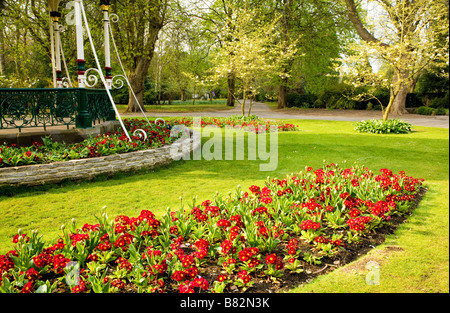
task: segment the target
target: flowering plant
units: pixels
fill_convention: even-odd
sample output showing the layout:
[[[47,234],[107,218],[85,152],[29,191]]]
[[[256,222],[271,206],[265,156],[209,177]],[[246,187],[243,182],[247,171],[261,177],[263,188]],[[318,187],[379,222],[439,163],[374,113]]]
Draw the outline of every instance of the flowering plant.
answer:
[[[15,144],[9,145],[4,144],[0,146],[0,167],[6,167],[46,163],[104,156],[109,155],[159,147],[172,142],[175,138],[170,136],[171,124],[163,125],[156,123],[147,124],[137,119],[129,120],[125,119],[124,124],[129,133],[133,133],[138,129],[144,130],[147,134],[147,139],[136,136],[132,136],[130,141],[123,131],[97,135],[75,144],[67,144],[54,141],[49,137],[42,138],[42,142],[34,142],[32,146],[26,147],[20,147]]]
[[[181,203],[181,209],[174,211],[168,210],[161,218],[148,210],[143,210],[135,217],[120,215],[111,219],[104,213],[97,219],[97,223],[78,226],[75,220],[69,225],[62,227],[62,236],[54,243],[45,243],[35,230],[29,236],[21,231],[11,237],[15,248],[0,257],[1,292],[72,292],[77,293],[98,292],[226,292],[238,288],[243,292],[258,287],[260,277],[267,276],[274,282],[282,280],[287,275],[312,272],[307,267],[318,265],[325,259],[339,259],[341,252],[349,253],[359,248],[361,240],[367,240],[382,227],[407,214],[424,180],[408,176],[403,171],[395,175],[390,169],[381,169],[378,174],[362,166],[342,168],[334,163],[315,170],[309,168],[281,179],[268,179],[263,186],[251,185],[247,192],[238,187],[235,192],[223,197],[217,194],[212,200],[189,204]]]

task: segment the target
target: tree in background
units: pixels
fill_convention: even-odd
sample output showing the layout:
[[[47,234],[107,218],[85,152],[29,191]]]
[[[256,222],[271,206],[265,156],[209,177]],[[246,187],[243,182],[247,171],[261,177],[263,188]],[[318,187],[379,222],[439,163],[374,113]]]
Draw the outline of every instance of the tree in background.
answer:
[[[0,74],[6,77],[8,87],[43,87],[51,83],[51,58],[48,5],[47,1],[41,0],[30,1],[28,0],[2,0],[0,3]]]
[[[243,99],[241,105],[242,115],[245,115],[245,108],[247,97],[250,93],[256,93],[256,79],[266,77],[277,75],[283,75],[282,69],[285,63],[289,61],[295,53],[295,41],[288,46],[276,40],[280,35],[277,28],[279,17],[276,17],[267,21],[260,19],[257,11],[248,6],[238,8],[234,8],[232,16],[228,19],[227,23],[229,27],[219,33],[219,37],[230,37],[234,40],[223,40],[221,45],[217,48],[215,56],[215,71],[213,76],[217,80],[224,77],[227,77],[232,73],[242,86],[242,93]],[[247,114],[251,115],[251,103]],[[230,94],[236,99],[237,98],[235,92]]]
[[[285,47],[289,46],[294,40],[298,43],[295,56],[283,65],[282,74],[274,80],[278,85],[278,108],[284,108],[286,104],[286,97],[288,90],[293,88],[305,92],[316,92],[326,86],[329,80],[328,76],[333,59],[339,56],[342,51],[342,46],[352,34],[348,24],[342,19],[344,8],[339,1],[304,1],[284,0],[271,2],[271,11],[281,13],[280,26],[281,32],[280,40]]]
[[[139,104],[143,104],[143,98],[145,89],[144,85],[155,50],[155,45],[160,31],[167,22],[170,12],[169,0],[113,0],[112,3],[111,11],[120,17],[119,21],[113,27],[118,48],[123,61],[132,88],[137,98],[138,102],[131,95],[129,99],[127,112],[136,112],[140,111]]]
[[[369,1],[378,11],[375,19],[371,21],[365,21],[361,18],[354,0],[345,0],[348,11],[348,16],[362,40],[348,48],[354,53],[347,56],[345,62],[348,67],[346,73],[352,83],[356,86],[366,86],[373,90],[378,87],[388,87],[391,94],[389,103],[383,113],[383,119],[387,120],[390,113],[401,115],[406,113],[406,97],[411,84],[426,69],[431,69],[438,65],[448,61],[448,2],[443,0],[432,1],[422,0],[411,1],[407,0],[396,1],[384,0]],[[367,66],[354,66],[371,57],[377,57],[381,58],[391,65],[394,71],[394,75],[391,81],[374,72]]]

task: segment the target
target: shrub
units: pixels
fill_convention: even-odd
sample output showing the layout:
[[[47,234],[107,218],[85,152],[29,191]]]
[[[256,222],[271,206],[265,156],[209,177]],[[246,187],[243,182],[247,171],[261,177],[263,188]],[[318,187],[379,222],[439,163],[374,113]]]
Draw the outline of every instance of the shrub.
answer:
[[[437,109],[436,108],[435,115],[447,115],[447,110],[441,107]]]
[[[353,97],[354,89],[352,86],[344,84],[337,84],[325,90],[322,90],[317,96],[317,100],[315,103],[315,107],[321,108],[334,109],[355,109],[355,101],[350,99]]]
[[[312,94],[311,94],[290,93],[287,97],[287,107],[311,108],[315,107],[314,106],[315,101],[317,100],[317,96],[313,94]]]
[[[417,114],[424,115],[446,115],[446,109],[445,109],[441,107],[437,108],[422,106],[417,109]]]
[[[413,108],[417,108],[423,106],[423,102],[419,96],[415,93],[408,93],[406,99],[406,107]]]
[[[412,130],[412,125],[409,123],[401,120],[395,119],[389,119],[385,121],[381,120],[377,120],[373,119],[374,120],[367,120],[361,121],[356,123],[355,130],[362,133],[368,133],[385,134],[390,133],[399,134],[410,133]]]
[[[420,106],[417,110],[417,114],[424,115],[432,115],[434,110],[433,108],[424,106]]]
[[[449,108],[449,92],[448,92],[442,97],[437,97],[431,100],[430,102],[430,106],[434,108]]]

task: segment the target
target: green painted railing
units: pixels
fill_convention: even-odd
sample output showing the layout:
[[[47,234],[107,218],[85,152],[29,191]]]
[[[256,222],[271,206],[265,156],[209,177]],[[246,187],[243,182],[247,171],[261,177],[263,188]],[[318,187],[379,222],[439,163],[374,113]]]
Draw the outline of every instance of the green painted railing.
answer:
[[[102,121],[111,120],[115,120],[115,113],[105,90],[101,89],[67,88],[44,88],[26,89],[0,88],[0,129],[9,129],[13,128],[18,129],[33,127],[43,127],[45,131],[47,126],[65,126],[76,125],[77,128],[89,128]]]

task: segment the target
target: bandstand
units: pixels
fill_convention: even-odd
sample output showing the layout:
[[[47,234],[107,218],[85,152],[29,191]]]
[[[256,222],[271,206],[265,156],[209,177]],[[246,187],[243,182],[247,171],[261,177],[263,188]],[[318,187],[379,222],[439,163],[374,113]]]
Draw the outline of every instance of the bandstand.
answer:
[[[109,0],[100,0],[99,7],[103,12],[105,60],[102,66],[98,59],[90,32],[82,0],[73,0],[71,4],[74,15],[73,23],[76,29],[77,73],[76,87],[72,85],[62,49],[60,31],[61,13],[57,11],[61,0],[48,0],[48,4],[50,19],[51,46],[53,77],[53,88],[0,88],[0,142],[3,131],[21,133],[25,129],[38,129],[46,131],[50,128],[69,129],[87,130],[95,127],[106,121],[114,121],[122,127],[126,135],[130,138],[123,124],[111,94],[113,80],[110,56],[110,41],[111,31],[109,9],[111,4]],[[87,34],[96,63],[96,68],[86,69],[84,40]],[[94,71],[100,78],[103,88],[93,88],[99,80],[95,77],[95,84],[89,84],[90,75],[86,74],[90,71]],[[63,68],[65,73],[69,77],[63,77]],[[126,78],[125,72],[124,75],[116,75]]]

